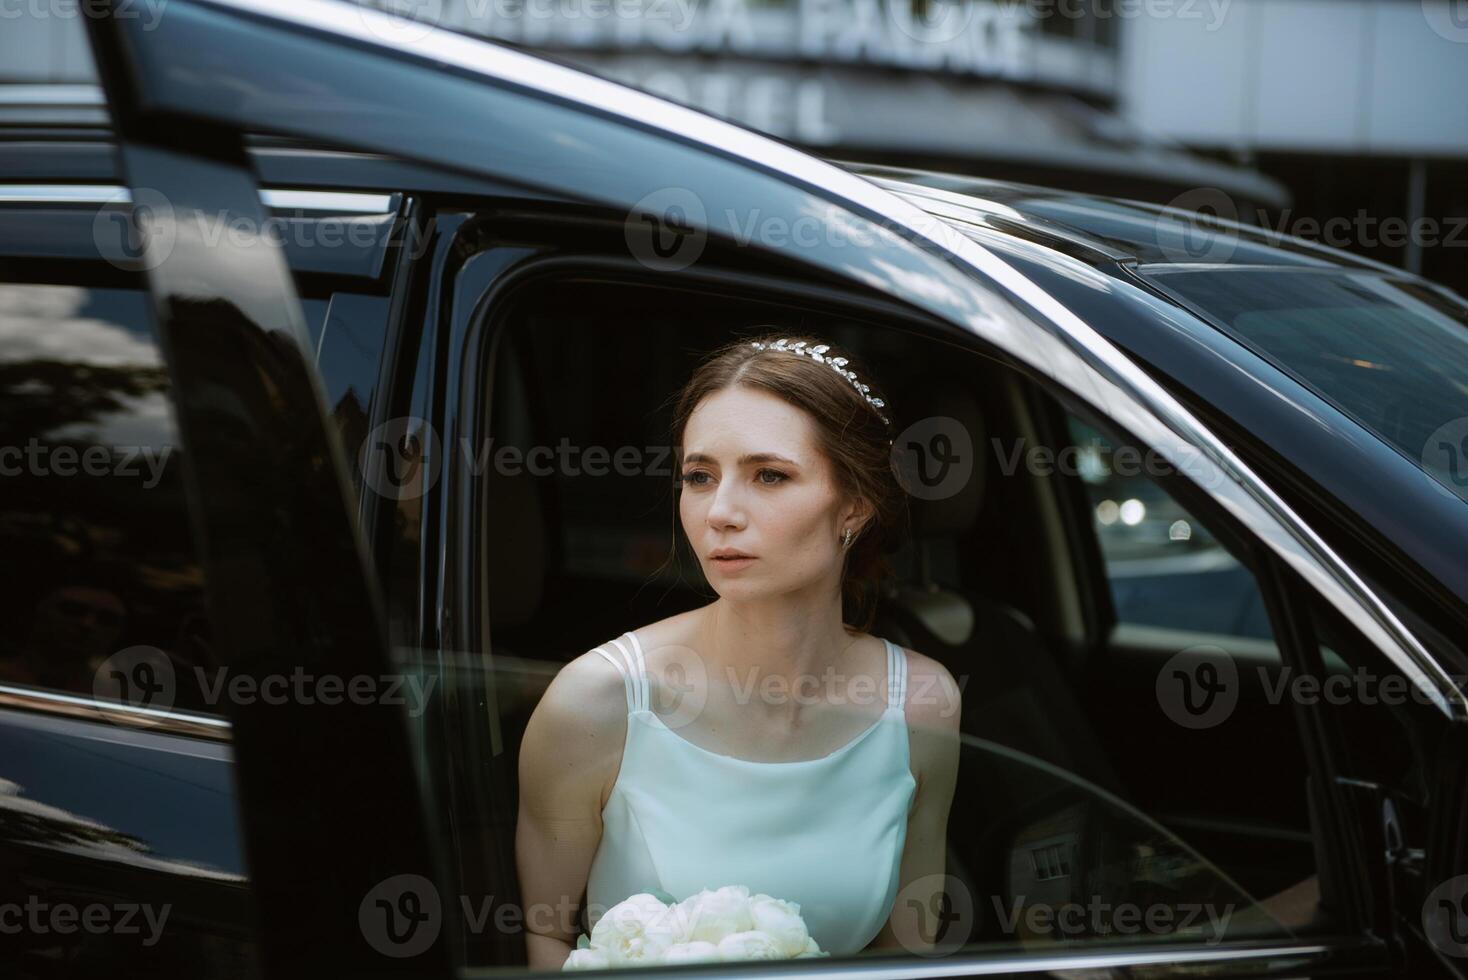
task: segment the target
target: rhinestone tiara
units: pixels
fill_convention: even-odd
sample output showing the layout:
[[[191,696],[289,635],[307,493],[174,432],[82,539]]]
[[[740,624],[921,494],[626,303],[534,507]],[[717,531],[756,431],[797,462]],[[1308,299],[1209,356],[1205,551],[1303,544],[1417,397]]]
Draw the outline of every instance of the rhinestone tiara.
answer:
[[[869,385],[859,382],[854,372],[846,369],[848,359],[844,357],[825,357],[826,352],[831,348],[826,343],[808,347],[806,341],[800,341],[793,344],[783,337],[770,345],[756,341],[751,342],[751,346],[759,350],[778,350],[808,357],[818,363],[826,364],[848,381],[866,401],[876,409],[878,415],[886,424],[890,425],[890,419],[880,411],[886,405],[882,399],[872,397],[869,393]]]

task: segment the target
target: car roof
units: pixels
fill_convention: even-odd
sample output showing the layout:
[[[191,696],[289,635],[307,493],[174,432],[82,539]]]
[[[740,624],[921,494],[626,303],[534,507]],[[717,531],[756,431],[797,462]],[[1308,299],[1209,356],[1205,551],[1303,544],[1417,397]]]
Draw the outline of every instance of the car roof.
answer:
[[[1408,276],[1402,269],[1244,221],[1235,203],[1217,188],[1200,188],[1175,200],[1175,207],[1128,199],[950,173],[838,160],[835,164],[917,201],[923,207],[955,220],[962,220],[1047,246],[1097,266],[1119,263],[1147,266],[1188,264],[1296,267],[1304,266],[1337,267]],[[966,217],[940,210],[943,203],[970,212]],[[1219,239],[1227,239],[1226,247],[1219,247]]]
[[[1158,265],[1203,258],[1214,264],[1281,266],[1334,266],[1405,275],[1401,270],[1346,252],[1271,231],[1266,227],[1237,220],[1236,205],[1219,190],[1204,188],[1175,200],[1184,210],[1134,200],[958,174],[833,159],[840,167],[909,198],[920,198],[925,211],[946,203],[967,214],[944,213],[944,217],[976,224],[1064,252],[1098,267],[1110,264]],[[74,160],[82,142],[111,142],[110,124],[102,92],[96,85],[0,85],[0,145],[27,142],[38,164],[47,157],[44,147],[48,142]],[[298,177],[308,177],[311,148],[297,145]],[[1214,247],[1219,236],[1228,239],[1229,247],[1221,251]],[[329,158],[339,173],[342,158],[334,152]],[[1193,211],[1189,208],[1211,209],[1219,218]],[[261,139],[258,146],[274,146],[276,141]],[[38,180],[51,175],[37,172]]]

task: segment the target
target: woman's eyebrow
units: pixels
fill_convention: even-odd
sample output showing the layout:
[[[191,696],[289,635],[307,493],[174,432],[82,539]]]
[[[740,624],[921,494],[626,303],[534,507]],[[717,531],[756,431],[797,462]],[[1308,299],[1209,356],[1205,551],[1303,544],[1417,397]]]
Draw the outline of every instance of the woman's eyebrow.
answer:
[[[740,456],[736,462],[740,465],[775,462],[783,463],[793,466],[800,465],[793,460],[775,453],[764,452],[760,453],[747,454]],[[717,464],[717,460],[712,457],[702,453],[692,453],[684,458],[684,463],[712,463]]]

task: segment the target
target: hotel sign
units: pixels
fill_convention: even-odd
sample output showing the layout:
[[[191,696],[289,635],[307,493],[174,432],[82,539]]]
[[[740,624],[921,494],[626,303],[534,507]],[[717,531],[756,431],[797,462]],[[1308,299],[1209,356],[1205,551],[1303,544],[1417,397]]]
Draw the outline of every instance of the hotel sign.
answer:
[[[917,10],[911,0],[789,0],[774,3],[751,0],[441,0],[445,5],[439,23],[532,47],[656,51],[682,55],[708,53],[785,61],[859,64],[955,74],[1022,79],[1031,77],[1035,56],[1035,20],[1024,4],[995,3],[991,0],[928,0]]]

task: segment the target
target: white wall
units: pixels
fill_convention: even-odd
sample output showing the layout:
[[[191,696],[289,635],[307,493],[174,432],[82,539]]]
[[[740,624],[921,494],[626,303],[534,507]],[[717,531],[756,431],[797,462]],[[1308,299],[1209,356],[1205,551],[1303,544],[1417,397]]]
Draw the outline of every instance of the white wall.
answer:
[[[44,83],[49,82],[93,82],[95,78],[83,23],[79,16],[33,15],[31,4],[6,5],[0,2],[0,82]]]
[[[1155,5],[1152,13],[1128,17],[1121,31],[1121,110],[1144,128],[1198,147],[1400,155],[1468,155],[1468,1],[1452,0],[1216,0],[1197,4],[1197,16],[1182,17],[1186,4]]]

